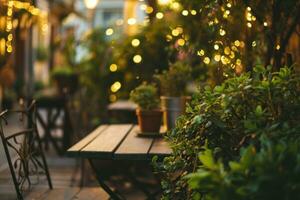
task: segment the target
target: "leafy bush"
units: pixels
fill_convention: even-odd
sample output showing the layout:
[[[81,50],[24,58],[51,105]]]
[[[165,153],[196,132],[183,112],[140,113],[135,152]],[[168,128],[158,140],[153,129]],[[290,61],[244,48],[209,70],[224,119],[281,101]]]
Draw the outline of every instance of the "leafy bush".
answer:
[[[159,104],[157,93],[157,88],[153,85],[142,83],[142,84],[130,92],[130,99],[136,103],[137,103],[140,108],[144,110],[152,110],[158,108]]]
[[[260,136],[265,135],[273,140],[289,139],[299,137],[300,127],[299,123],[300,109],[300,81],[299,77],[292,68],[281,68],[279,72],[272,73],[270,68],[266,69],[261,66],[257,66],[252,73],[247,73],[228,79],[221,85],[212,88],[206,87],[198,92],[194,97],[185,114],[177,121],[175,129],[168,133],[167,138],[171,145],[173,152],[171,156],[166,158],[162,166],[158,165],[159,169],[165,176],[162,185],[164,189],[164,199],[188,199],[193,193],[187,188],[187,181],[184,177],[188,174],[196,171],[203,164],[198,158],[198,153],[202,151],[206,140],[208,149],[210,149],[217,160],[221,158],[225,166],[230,161],[239,158],[239,149],[253,143],[257,143]]]
[[[185,93],[186,86],[191,77],[191,73],[192,71],[190,66],[182,62],[179,62],[179,61],[170,66],[169,70],[163,72],[154,76],[159,82],[160,83],[161,91],[164,96],[183,96]]]
[[[285,141],[273,142],[265,137],[263,137],[259,148],[253,145],[241,150],[240,158],[236,161],[230,161],[227,169],[221,160],[217,161],[214,158],[213,152],[208,148],[198,156],[202,164],[196,173],[188,175],[190,188],[194,191],[193,199],[214,200],[267,200],[284,199],[289,200],[300,199],[300,153],[300,145],[299,140],[293,141]]]

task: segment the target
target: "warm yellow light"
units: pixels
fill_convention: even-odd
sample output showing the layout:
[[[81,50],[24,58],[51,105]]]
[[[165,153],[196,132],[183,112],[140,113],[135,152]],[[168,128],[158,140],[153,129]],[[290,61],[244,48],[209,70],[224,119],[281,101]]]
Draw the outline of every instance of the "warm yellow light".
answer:
[[[240,41],[238,40],[237,39],[234,43],[235,46],[239,47],[240,45]]]
[[[196,15],[197,13],[197,11],[195,10],[191,10],[191,15]]]
[[[262,24],[266,27],[269,25],[267,24],[269,23],[265,22]]]
[[[111,28],[108,28],[106,31],[106,35],[109,36],[113,34],[114,32],[115,31]]]
[[[215,50],[218,50],[219,49],[219,45],[217,44],[215,44],[214,47]]]
[[[252,47],[255,47],[257,45],[256,41],[253,41],[252,43]]]
[[[224,63],[224,65],[228,63],[228,58],[225,56],[221,56],[221,61],[223,65]]]
[[[85,5],[88,9],[92,9],[96,8],[97,4],[98,4],[98,0],[84,0]]]
[[[256,21],[256,17],[254,16],[252,16],[251,19],[252,21]]]
[[[133,62],[135,63],[139,63],[143,60],[142,59],[141,55],[138,55],[138,54],[133,57]]]
[[[165,15],[161,12],[158,12],[156,15],[157,20],[158,19],[162,19],[164,16]]]
[[[277,45],[276,48],[276,50],[280,50],[280,45]]]
[[[158,4],[162,5],[166,5],[170,3],[172,1],[170,0],[158,0]]]
[[[231,3],[227,3],[227,7],[230,8],[232,7],[232,4]]]
[[[121,83],[118,81],[114,83],[111,85],[111,91],[115,93],[116,92],[121,88]]]
[[[224,49],[224,53],[227,55],[229,55],[231,51],[229,47],[227,47]]]
[[[136,24],[136,19],[134,18],[129,18],[127,21],[127,22],[129,25],[133,25]]]
[[[205,57],[203,61],[205,64],[209,64],[210,62],[210,58],[209,57]]]
[[[197,50],[197,55],[200,56],[204,56],[205,55],[205,51],[202,49],[198,51]]]
[[[220,29],[219,32],[220,35],[223,36],[227,33],[226,32],[224,29]]]
[[[172,36],[168,34],[166,37],[166,39],[168,42],[172,40],[173,37]]]
[[[237,59],[236,62],[237,65],[241,65],[242,63],[243,62],[239,59]]]
[[[251,28],[252,26],[252,25],[249,21],[247,24],[247,27]]]
[[[142,10],[146,10],[147,6],[146,4],[142,4],[141,6],[140,4],[140,9]]]
[[[116,72],[118,70],[118,66],[115,64],[111,64],[110,67],[110,71],[112,72]]]
[[[153,8],[151,6],[147,6],[146,10],[144,11],[148,14],[151,14],[153,12]]]
[[[217,62],[219,62],[221,58],[221,55],[217,54],[214,56],[214,60]]]
[[[251,11],[251,7],[247,7],[247,11]]]
[[[188,16],[189,12],[187,10],[183,10],[181,14],[184,16]]]
[[[184,46],[185,42],[185,40],[181,38],[177,40],[177,44],[180,46]]]
[[[180,6],[181,5],[177,2],[173,2],[171,5],[171,8],[175,10],[179,10]]]
[[[12,46],[8,46],[7,48],[7,52],[10,53],[12,52]]]
[[[176,37],[177,36],[180,34],[178,30],[179,29],[173,29],[172,31],[172,35]]]
[[[181,27],[177,27],[176,29],[179,33],[180,34],[184,33],[183,32],[183,28]]]
[[[132,46],[136,47],[140,45],[140,40],[138,39],[133,39],[131,42]]]

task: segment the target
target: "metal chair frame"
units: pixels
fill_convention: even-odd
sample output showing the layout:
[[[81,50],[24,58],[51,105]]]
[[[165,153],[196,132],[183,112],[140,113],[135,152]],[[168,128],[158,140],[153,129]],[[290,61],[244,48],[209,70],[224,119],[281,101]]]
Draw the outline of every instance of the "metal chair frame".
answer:
[[[8,111],[8,110],[3,111],[0,115],[0,134],[10,170],[14,184],[18,199],[22,200],[25,192],[30,190],[31,185],[39,183],[39,176],[42,174],[46,176],[48,184],[50,189],[54,189],[53,188],[48,168],[44,153],[42,148],[41,141],[38,131],[36,121],[37,121],[36,108],[36,102],[32,100],[32,102],[28,108],[23,110]],[[4,124],[8,126],[8,121],[7,117],[11,114],[17,114],[19,118],[19,122],[27,122],[25,129],[14,133],[10,134],[10,136],[6,136],[3,130]],[[9,149],[16,153],[17,158],[13,162]],[[36,183],[33,183],[31,178],[36,177],[37,181]],[[21,140],[17,140],[22,136],[24,137]]]

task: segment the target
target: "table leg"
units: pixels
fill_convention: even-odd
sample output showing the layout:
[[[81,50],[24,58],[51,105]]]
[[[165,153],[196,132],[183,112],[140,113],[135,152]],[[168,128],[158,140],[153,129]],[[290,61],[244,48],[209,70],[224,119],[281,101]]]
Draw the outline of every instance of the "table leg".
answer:
[[[109,186],[107,186],[103,180],[102,175],[100,171],[94,164],[92,159],[89,159],[90,167],[91,165],[92,169],[94,172],[96,176],[97,180],[99,184],[110,196],[113,200],[124,200],[125,198],[123,197],[115,191],[111,190]]]

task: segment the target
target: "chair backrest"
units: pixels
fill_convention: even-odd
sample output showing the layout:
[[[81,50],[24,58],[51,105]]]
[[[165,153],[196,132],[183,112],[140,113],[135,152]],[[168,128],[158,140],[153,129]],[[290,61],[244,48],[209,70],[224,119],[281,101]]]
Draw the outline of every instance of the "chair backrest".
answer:
[[[27,109],[16,110],[12,111],[3,111],[0,115],[0,134],[14,184],[18,199],[23,199],[23,195],[31,189],[32,185],[40,183],[40,177],[45,175],[50,189],[52,189],[52,185],[46,161],[38,132],[36,121],[36,103],[34,100]]]

